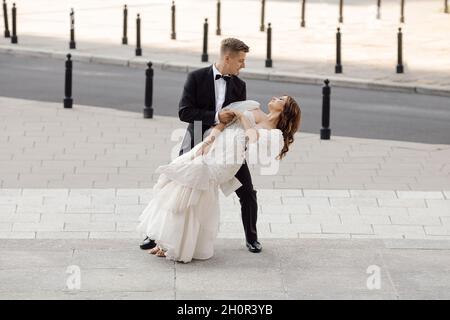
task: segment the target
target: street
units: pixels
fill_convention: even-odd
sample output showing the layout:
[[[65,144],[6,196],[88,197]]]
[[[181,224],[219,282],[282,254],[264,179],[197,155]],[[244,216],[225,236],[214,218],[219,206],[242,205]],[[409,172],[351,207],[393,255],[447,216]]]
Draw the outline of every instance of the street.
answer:
[[[440,144],[450,144],[450,98],[434,96],[393,92],[381,92],[358,89],[332,88],[331,107],[331,123],[332,135],[366,138],[396,140]],[[73,96],[75,104],[99,106],[135,112],[142,112],[144,97],[145,71],[126,67],[89,63],[74,62],[74,73]],[[52,102],[62,102],[64,91],[64,61],[40,58],[17,56],[2,54],[0,58],[0,96]],[[318,133],[321,126],[321,86],[244,79],[247,83],[247,97],[262,103],[263,110],[267,111],[266,104],[273,95],[290,94],[299,102],[302,109],[302,119],[301,132]],[[153,106],[156,115],[177,116],[178,104],[186,74],[155,69]]]

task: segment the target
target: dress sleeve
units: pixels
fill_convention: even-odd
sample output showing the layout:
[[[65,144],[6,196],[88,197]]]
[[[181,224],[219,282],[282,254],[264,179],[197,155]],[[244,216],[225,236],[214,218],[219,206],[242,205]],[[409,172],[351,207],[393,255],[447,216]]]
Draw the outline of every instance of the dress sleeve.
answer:
[[[258,142],[259,146],[262,150],[266,152],[269,157],[275,159],[279,154],[284,146],[284,142],[282,133],[280,129],[273,129],[269,130],[269,129],[260,128],[258,131],[259,135]]]
[[[278,129],[270,129],[258,128],[258,139],[256,143],[250,143],[249,150],[248,159],[250,163],[254,163],[261,167],[261,175],[270,175],[277,174],[278,169],[280,160],[276,159],[280,153],[284,145],[284,141],[282,131]]]

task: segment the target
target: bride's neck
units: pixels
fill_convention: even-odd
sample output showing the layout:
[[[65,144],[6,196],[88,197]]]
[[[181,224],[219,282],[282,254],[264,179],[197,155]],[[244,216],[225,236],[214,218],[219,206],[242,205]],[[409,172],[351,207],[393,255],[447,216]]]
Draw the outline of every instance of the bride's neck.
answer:
[[[280,112],[276,113],[268,112],[270,113],[266,114],[266,118],[260,122],[263,123],[269,126],[269,127],[276,128],[276,127],[278,123]]]

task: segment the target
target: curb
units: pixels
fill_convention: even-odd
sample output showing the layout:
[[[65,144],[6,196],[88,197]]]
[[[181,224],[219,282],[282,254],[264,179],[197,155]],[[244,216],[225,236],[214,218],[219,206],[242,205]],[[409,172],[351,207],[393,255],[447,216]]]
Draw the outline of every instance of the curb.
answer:
[[[450,97],[450,89],[446,89],[436,86],[428,86],[426,85],[418,86],[386,81],[373,81],[361,79],[330,76],[328,77],[309,74],[303,74],[275,71],[265,71],[246,69],[241,72],[241,76],[248,79],[263,80],[278,82],[285,82],[312,85],[322,85],[324,79],[328,78],[334,87],[393,92],[409,93],[438,96]],[[129,59],[103,55],[95,55],[77,52],[70,53],[73,61],[130,67],[133,68],[145,68],[149,60],[142,57],[134,57]],[[22,56],[35,57],[42,57],[62,60],[66,59],[67,52],[19,47],[21,48],[13,48],[10,46],[0,45],[0,53]],[[154,68],[162,70],[186,73],[205,66],[210,63],[186,64],[168,61],[152,61]]]

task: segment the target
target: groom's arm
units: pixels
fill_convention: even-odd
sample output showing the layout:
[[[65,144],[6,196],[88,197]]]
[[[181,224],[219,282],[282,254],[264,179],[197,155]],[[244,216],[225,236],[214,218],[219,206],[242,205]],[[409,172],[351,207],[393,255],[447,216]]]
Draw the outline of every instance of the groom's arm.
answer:
[[[241,94],[241,101],[243,101],[247,100],[246,91],[246,84],[247,83],[243,82],[243,88]]]
[[[202,121],[203,125],[213,126],[215,123],[215,111],[207,110],[198,108],[196,98],[196,94],[198,83],[193,73],[189,73],[187,78],[184,87],[181,99],[179,105],[179,119],[184,122],[192,123],[195,121]]]

